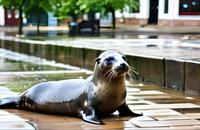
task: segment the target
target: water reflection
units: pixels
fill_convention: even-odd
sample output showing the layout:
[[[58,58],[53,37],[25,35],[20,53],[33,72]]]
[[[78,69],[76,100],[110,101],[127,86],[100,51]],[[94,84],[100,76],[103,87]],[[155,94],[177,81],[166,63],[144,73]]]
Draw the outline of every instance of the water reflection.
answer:
[[[45,59],[38,57],[28,55],[24,54],[21,54],[17,52],[14,52],[4,49],[1,48],[0,51],[0,71],[29,71],[46,70],[65,70],[76,69],[80,69],[77,67],[72,67],[74,66],[66,65],[61,63],[57,63],[54,61],[49,61]]]
[[[80,37],[87,38],[108,38],[125,39],[170,39],[179,39],[183,37],[183,35],[179,34],[153,34],[147,33],[129,32],[125,32],[105,31],[98,33],[99,34],[87,32],[81,33],[78,35],[70,35],[69,36],[68,31],[44,31],[40,32],[39,36],[38,35],[36,32],[37,31],[26,31],[25,34],[25,36],[31,38],[35,37],[35,39],[39,37],[41,38],[46,39],[62,38],[64,39],[72,37],[77,37],[82,38]]]
[[[55,45],[41,44],[37,44],[37,42],[34,44],[25,43],[17,42],[2,40],[0,44],[1,49],[0,50],[1,51],[0,56],[3,57],[8,58],[12,60],[18,60],[27,62],[40,64],[53,66],[58,67],[73,69],[78,69],[82,68],[89,69],[93,69],[94,65],[94,60],[100,53],[100,51],[88,49],[80,48],[74,48],[61,46],[57,46],[56,41],[52,43],[55,44]],[[77,66],[81,68],[73,67],[71,66]],[[29,41],[32,42],[34,41]]]

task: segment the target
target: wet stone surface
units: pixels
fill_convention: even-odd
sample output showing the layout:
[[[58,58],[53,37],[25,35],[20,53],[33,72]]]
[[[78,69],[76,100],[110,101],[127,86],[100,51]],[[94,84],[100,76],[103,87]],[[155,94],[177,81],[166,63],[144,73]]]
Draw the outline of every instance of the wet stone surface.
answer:
[[[105,125],[95,125],[84,122],[79,118],[64,116],[66,115],[51,115],[27,111],[15,109],[0,109],[0,129],[9,130],[32,130],[36,129],[43,130],[55,130],[78,129],[102,129],[106,130],[111,129],[132,129],[145,130],[152,129],[150,130],[160,129],[158,130],[167,129],[179,130],[188,129],[193,130],[200,129],[200,97],[193,95],[174,91],[158,86],[135,81],[126,81],[127,89],[127,96],[126,100],[129,106],[134,112],[143,113],[143,116],[139,117],[119,117],[116,115],[109,116],[102,119],[105,123]],[[80,51],[75,51],[71,47],[66,50],[61,47],[54,48],[50,46],[42,45],[37,46],[37,41],[35,41],[35,45],[30,44],[28,48],[33,52],[27,50],[27,45],[21,43],[20,48],[26,48],[25,50],[18,50],[10,44],[1,43],[6,49],[0,49],[0,98],[3,98],[7,96],[15,95],[27,89],[37,83],[52,80],[58,80],[74,78],[85,78],[91,73],[76,67],[66,65],[66,62],[71,61],[75,65],[80,64],[81,67],[89,68],[93,68],[93,59],[100,53],[90,49],[88,52],[85,48]],[[84,47],[86,44],[92,48],[101,48],[105,47],[104,40],[86,40],[80,45],[81,38],[77,41],[72,41],[68,42],[68,46],[73,45],[73,46]],[[163,48],[151,41],[152,45],[146,46],[147,44],[141,45],[146,48],[144,53],[158,54],[153,48],[159,47],[162,52]],[[128,40],[124,42],[124,47],[127,47],[127,53],[135,50],[134,54],[143,50],[137,50],[142,47],[135,45],[131,46]],[[114,42],[110,39],[110,44],[107,49],[112,49],[112,47],[120,48],[119,43],[122,41]],[[169,56],[172,55],[171,50],[165,50],[165,54]],[[176,57],[179,57],[182,52],[179,47]],[[193,55],[186,53],[185,57],[192,57]],[[58,44],[66,44],[61,41],[57,41]],[[32,49],[36,47],[35,55]],[[192,54],[197,54],[198,50]],[[59,62],[54,60],[59,58]],[[177,46],[173,49],[177,50]],[[98,47],[94,44],[100,45]],[[148,51],[150,47],[152,50]],[[148,73],[154,72],[153,70]],[[45,51],[48,54],[44,54]],[[73,58],[70,54],[73,54]],[[80,60],[76,59],[83,58]],[[187,73],[190,74],[189,70]],[[90,62],[85,62],[87,60]]]
[[[198,75],[194,77],[195,81],[190,79],[191,75],[200,67],[199,62],[200,57],[199,53],[200,49],[199,43],[200,43],[199,39],[143,39],[117,39],[99,38],[77,37],[70,38],[68,37],[57,38],[53,39],[49,39],[44,36],[42,40],[41,39],[35,40],[28,37],[22,38],[10,37],[4,36],[6,37],[0,37],[1,40],[0,45],[3,49],[0,49],[0,54],[2,52],[11,55],[10,59],[14,58],[11,56],[19,57],[20,60],[24,60],[27,62],[31,62],[27,56],[28,55],[33,57],[34,61],[45,61],[45,65],[54,64],[54,66],[59,67],[67,64],[78,67],[93,70],[94,63],[94,59],[98,56],[101,51],[111,49],[117,50],[127,55],[129,64],[137,69],[139,76],[131,75],[132,78],[142,81],[154,83],[162,86],[166,86],[175,90],[191,92],[199,94],[200,90],[199,86]],[[197,65],[196,69],[188,70],[191,67],[186,64],[191,63],[196,66]],[[169,61],[171,60],[177,61],[177,63]],[[190,88],[190,82],[194,83]],[[62,63],[60,64],[55,63]]]
[[[134,81],[130,82],[126,81],[127,89],[127,102],[129,106],[134,112],[143,113],[143,116],[139,117],[118,117],[117,115],[113,115],[106,117],[102,119],[105,123],[105,125],[95,125],[84,122],[80,119],[75,117],[70,117],[63,115],[52,115],[39,113],[16,109],[0,109],[0,129],[9,130],[15,129],[22,130],[33,130],[37,128],[39,130],[49,130],[84,129],[100,129],[104,130],[115,129],[136,129],[140,130],[153,129],[174,129],[172,130],[181,129],[189,129],[194,130],[200,128],[200,112],[200,100],[198,96],[191,95],[183,93],[179,93],[172,91],[168,89],[164,89],[159,86],[152,85]],[[4,84],[0,89],[0,98],[17,94],[16,92],[11,92],[7,87],[14,90],[12,86],[9,86],[13,79],[14,80],[14,84],[18,84],[18,88],[22,88],[24,89],[16,89],[17,92],[22,91],[27,88],[23,88],[23,85],[31,86],[32,84],[27,83],[33,83],[40,82],[39,78],[43,77],[47,80],[57,80],[73,78],[85,78],[90,74],[83,71],[67,70],[69,71],[33,71],[11,72],[0,72],[1,77],[0,84]]]
[[[0,129],[9,129],[32,130],[36,128],[40,130],[47,130],[82,129],[136,129],[140,130],[153,129],[174,129],[172,130],[190,128],[191,130],[195,129],[200,128],[200,112],[200,101],[199,97],[192,95],[182,93],[178,93],[167,89],[162,89],[158,86],[132,81],[134,82],[126,82],[128,94],[126,99],[129,106],[134,112],[143,113],[143,116],[139,117],[120,117],[113,115],[106,117],[102,119],[105,123],[105,125],[95,125],[84,122],[80,119],[75,117],[71,117],[58,115],[51,115],[33,112],[23,110],[15,109],[0,109]],[[0,95],[8,96],[16,94],[15,92],[11,92],[4,87],[0,87]],[[88,74],[78,73],[78,71],[76,77],[81,76],[85,76]],[[31,122],[34,125],[30,125]]]

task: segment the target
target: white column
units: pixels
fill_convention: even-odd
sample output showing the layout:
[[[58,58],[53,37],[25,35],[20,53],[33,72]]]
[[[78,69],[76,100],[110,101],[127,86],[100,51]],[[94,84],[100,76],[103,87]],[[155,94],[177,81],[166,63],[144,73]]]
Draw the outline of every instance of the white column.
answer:
[[[165,2],[164,1],[166,0],[159,0],[159,7],[158,18],[161,19],[172,20],[176,17],[178,12],[177,7],[179,7],[178,3],[176,3],[180,0],[169,0],[168,3],[169,4],[168,7],[168,13],[164,13]]]
[[[5,17],[4,12],[5,12],[2,6],[0,6],[0,26],[4,26],[5,24]]]

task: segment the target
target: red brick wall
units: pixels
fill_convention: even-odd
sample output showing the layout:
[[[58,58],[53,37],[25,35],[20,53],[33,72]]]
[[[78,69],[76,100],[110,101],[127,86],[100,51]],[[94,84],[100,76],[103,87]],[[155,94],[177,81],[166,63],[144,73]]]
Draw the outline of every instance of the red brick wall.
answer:
[[[159,20],[158,23],[159,26],[183,26],[196,27],[200,27],[200,20]]]
[[[158,22],[158,24],[156,25],[163,26],[183,26],[196,27],[200,27],[200,20],[163,20],[159,19]],[[124,24],[137,25],[144,25],[148,24],[148,19],[141,19],[129,18],[125,18],[124,20]],[[117,24],[118,23],[122,23],[120,21],[120,19],[116,19]]]
[[[145,25],[149,22],[148,21],[147,19],[141,19],[129,18],[125,18],[124,20],[124,24],[138,25]],[[119,23],[121,23],[119,18],[118,20],[117,18],[116,22]]]

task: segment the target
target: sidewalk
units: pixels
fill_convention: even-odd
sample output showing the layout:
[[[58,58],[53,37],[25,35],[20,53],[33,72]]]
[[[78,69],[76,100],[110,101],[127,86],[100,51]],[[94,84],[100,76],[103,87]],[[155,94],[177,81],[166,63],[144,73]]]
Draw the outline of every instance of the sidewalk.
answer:
[[[130,25],[121,24],[116,26],[119,28],[117,30],[121,31],[125,31],[129,32],[128,31],[143,33],[156,33],[161,34],[159,33],[166,34],[199,34],[200,36],[200,27],[163,27],[155,25],[146,25],[144,26]]]
[[[75,129],[79,130],[86,129],[91,129],[110,130],[112,129],[141,130],[195,130],[200,129],[200,97],[179,92],[171,91],[160,86],[156,86],[151,84],[145,84],[141,82],[127,82],[127,103],[134,112],[142,112],[145,116],[137,117],[118,117],[114,115],[104,118],[105,125],[95,125],[84,122],[80,119],[66,116],[51,115],[38,113],[15,109],[8,109],[0,110],[0,129],[19,130],[31,130],[35,129],[27,122],[33,123],[40,130],[62,130]],[[83,58],[91,60],[93,56],[92,53],[96,56],[96,52],[90,51],[93,50],[111,49],[116,48],[129,55],[141,56],[138,60],[144,61],[144,67],[148,69],[148,72],[152,72],[154,73],[158,71],[159,67],[157,63],[153,61],[147,62],[147,59],[153,60],[149,57],[161,57],[170,58],[174,57],[179,58],[199,58],[199,54],[200,50],[199,41],[192,43],[188,43],[189,41],[153,39],[145,40],[140,40],[101,39],[83,39],[85,38],[66,39],[38,41],[39,40],[21,39],[14,37],[0,37],[5,41],[0,44],[7,49],[15,50],[20,49],[21,53],[29,52],[30,49],[38,55],[40,49],[42,54],[46,51],[56,52],[55,55],[47,55],[52,57],[66,59],[62,57],[67,53],[61,50],[65,47],[71,47],[71,52],[76,55],[83,54],[82,51],[86,52],[86,49],[90,48],[89,53]],[[11,82],[9,78],[14,77],[18,79],[22,78],[21,83],[27,84],[34,81],[32,79],[42,79],[47,73],[42,72],[37,74],[38,76],[34,75],[35,72],[22,73],[21,75],[17,73],[6,73],[0,72],[0,84],[5,84],[5,82]],[[9,96],[8,93],[0,89],[0,97]],[[47,72],[52,74],[57,81],[61,76],[55,76],[55,72]],[[173,72],[176,72],[177,68],[172,63]],[[12,80],[12,84],[19,84],[18,80]],[[85,48],[85,49],[73,51],[73,47],[76,48]],[[200,70],[195,70],[191,75],[187,77],[191,77]],[[22,42],[18,48],[14,42]],[[58,46],[51,50],[48,46]],[[189,80],[188,83],[190,85],[195,80]],[[148,57],[145,61],[143,56]],[[16,119],[12,116],[17,116],[18,121]],[[177,80],[177,73],[174,75]],[[199,78],[197,76],[197,82],[199,82]],[[42,28],[44,31],[49,29]],[[72,57],[73,61],[77,59]],[[88,75],[79,73],[79,75]],[[12,42],[4,42],[6,41],[14,41]],[[154,72],[151,68],[155,68]],[[58,29],[63,30],[63,27]],[[23,46],[29,47],[27,49]],[[32,50],[34,48],[39,50]],[[183,79],[187,78],[185,75]],[[192,44],[193,48],[190,48]],[[22,50],[23,47],[26,50]],[[140,66],[143,64],[137,64]]]
[[[123,33],[121,32],[128,33],[145,33],[164,34],[199,34],[200,36],[200,27],[162,27],[154,25],[148,25],[144,26],[132,25],[118,24],[115,30],[113,31],[116,33]],[[40,29],[42,31],[58,31],[62,32],[67,33],[69,29],[68,26],[41,26]],[[17,32],[18,28],[19,27],[8,27],[0,26],[0,32]],[[24,26],[23,30],[26,31],[36,31],[36,26]],[[110,29],[101,28],[101,32],[114,32],[112,31],[114,30]]]

